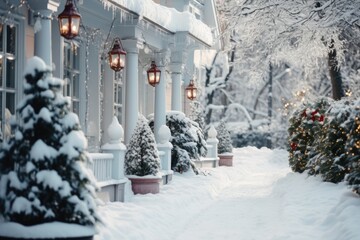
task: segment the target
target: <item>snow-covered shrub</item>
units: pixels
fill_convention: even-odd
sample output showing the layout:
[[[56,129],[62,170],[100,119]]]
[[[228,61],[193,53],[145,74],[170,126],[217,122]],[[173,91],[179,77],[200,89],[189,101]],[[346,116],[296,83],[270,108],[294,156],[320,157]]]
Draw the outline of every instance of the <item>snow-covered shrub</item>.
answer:
[[[348,121],[350,124],[347,141],[345,145],[345,150],[347,153],[348,168],[350,168],[350,173],[346,177],[347,182],[352,186],[354,192],[360,195],[360,100],[356,100],[352,105],[352,112],[349,118],[352,122]]]
[[[349,100],[345,99],[346,100],[335,101],[326,113],[324,124],[318,135],[316,136],[314,144],[316,155],[311,158],[309,165],[311,164],[311,169],[310,174],[320,174],[324,181],[334,182],[335,183],[343,181],[346,174],[349,172],[350,168],[348,165],[348,149],[345,148],[350,128],[353,123],[353,119],[351,119],[351,114],[353,106]]]
[[[312,104],[306,104],[295,110],[289,120],[289,126],[288,130],[289,136],[289,164],[293,171],[302,173],[305,170],[314,168],[311,164],[307,164],[311,158],[316,155],[314,144],[315,137],[317,137],[322,127],[325,118],[324,115],[329,107],[329,99],[325,98],[321,98]]]
[[[232,153],[233,148],[230,135],[228,129],[227,129],[225,121],[221,120],[216,128],[217,132],[217,139],[219,140],[218,147],[218,154],[227,153]]]
[[[230,133],[233,147],[240,148],[240,147],[253,146],[259,148],[268,146],[267,145],[268,139],[270,138],[270,134],[268,131],[256,130],[246,130],[248,131],[240,132],[232,132]]]
[[[206,156],[207,151],[206,144],[202,131],[199,127],[197,123],[193,121],[186,117],[184,113],[176,111],[172,111],[167,113],[166,118],[166,124],[169,128],[172,136],[171,138],[171,142],[173,146],[172,153],[172,160],[171,164],[172,170],[182,173],[188,171],[191,165],[196,173],[195,164],[193,164],[193,160],[199,160],[201,156]],[[153,129],[154,125],[154,121],[152,118],[149,125]]]
[[[96,188],[94,176],[86,167],[89,160],[86,150],[87,144],[85,136],[81,130],[78,117],[69,110],[69,102],[63,96],[61,92],[63,81],[52,77],[50,71],[39,57],[33,57],[28,62],[25,72],[24,92],[25,96],[22,102],[17,107],[19,122],[15,124],[14,135],[8,140],[3,143],[0,154],[0,214],[5,220],[19,223],[25,225],[32,225],[55,221],[85,225],[93,225],[100,220],[96,212],[95,193]]]
[[[139,176],[152,175],[157,175],[160,170],[160,160],[157,148],[156,146],[154,134],[148,124],[148,122],[144,116],[140,115],[139,116],[138,122],[133,134],[127,147],[127,150],[125,156],[125,173],[128,175],[135,175]]]

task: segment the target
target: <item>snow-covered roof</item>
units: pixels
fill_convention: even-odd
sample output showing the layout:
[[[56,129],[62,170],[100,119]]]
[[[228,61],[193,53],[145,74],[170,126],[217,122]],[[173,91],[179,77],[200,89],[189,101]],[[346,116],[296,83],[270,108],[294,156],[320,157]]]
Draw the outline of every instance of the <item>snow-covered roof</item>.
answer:
[[[211,46],[214,42],[212,33],[210,27],[203,22],[197,19],[189,12],[180,12],[173,8],[169,8],[156,3],[151,0],[100,0],[106,8],[113,8],[119,6],[121,6],[126,9],[137,14],[142,18],[148,19],[162,27],[172,32],[179,32],[183,31],[188,32],[195,37],[199,39],[207,44]]]

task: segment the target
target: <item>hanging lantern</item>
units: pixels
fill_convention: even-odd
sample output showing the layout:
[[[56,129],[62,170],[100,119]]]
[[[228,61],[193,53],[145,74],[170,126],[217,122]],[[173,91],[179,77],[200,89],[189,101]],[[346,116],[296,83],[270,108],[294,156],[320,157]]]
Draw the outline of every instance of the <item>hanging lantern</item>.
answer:
[[[67,0],[64,11],[58,15],[60,32],[61,36],[62,36],[67,39],[72,39],[78,36],[79,32],[80,22],[81,16],[78,11],[75,2],[72,0]]]
[[[112,49],[108,52],[109,56],[109,60],[110,66],[113,70],[117,72],[122,70],[124,68],[125,64],[125,60],[126,52],[123,48],[120,38],[115,38],[114,40]]]
[[[151,62],[151,67],[148,69],[147,74],[149,84],[153,86],[153,87],[160,82],[161,71],[158,69],[154,61]]]
[[[188,86],[187,86],[185,90],[186,92],[187,98],[191,100],[194,100],[196,98],[197,94],[197,89],[194,84],[194,80],[190,80],[190,82]]]

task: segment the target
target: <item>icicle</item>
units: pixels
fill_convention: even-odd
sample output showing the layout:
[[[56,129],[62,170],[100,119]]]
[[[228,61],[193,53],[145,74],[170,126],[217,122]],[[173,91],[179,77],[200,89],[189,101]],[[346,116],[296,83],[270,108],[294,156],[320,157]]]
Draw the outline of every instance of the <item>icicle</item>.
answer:
[[[40,19],[40,17],[37,17],[34,25],[34,32],[36,33],[40,31],[42,27]]]

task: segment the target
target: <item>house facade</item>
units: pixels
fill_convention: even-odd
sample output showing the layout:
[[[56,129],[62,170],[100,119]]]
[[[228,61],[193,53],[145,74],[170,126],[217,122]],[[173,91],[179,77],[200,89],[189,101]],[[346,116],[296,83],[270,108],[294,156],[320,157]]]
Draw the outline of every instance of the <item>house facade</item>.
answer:
[[[63,93],[70,98],[72,111],[78,114],[84,132],[88,139],[90,152],[98,152],[101,146],[109,140],[106,130],[115,115],[125,130],[125,144],[129,141],[139,113],[147,116],[154,113],[155,123],[155,130],[165,123],[165,114],[169,109],[189,113],[189,102],[185,94],[185,88],[191,79],[201,79],[204,72],[199,64],[194,64],[194,53],[199,51],[220,48],[218,26],[214,1],[205,0],[74,0],[81,15],[81,26],[79,36],[71,41],[61,37],[57,17],[63,10],[67,0],[31,0],[19,1],[5,0],[0,2],[0,71],[1,128],[4,139],[11,134],[9,123],[10,118],[16,114],[16,106],[23,96],[23,71],[27,59],[33,56],[40,56],[49,66],[53,66],[53,75],[65,80]],[[119,38],[127,54],[125,68],[119,72],[114,72],[109,66],[108,53],[112,47],[115,38]],[[161,83],[153,87],[148,83],[146,72],[153,60],[161,71]]]

